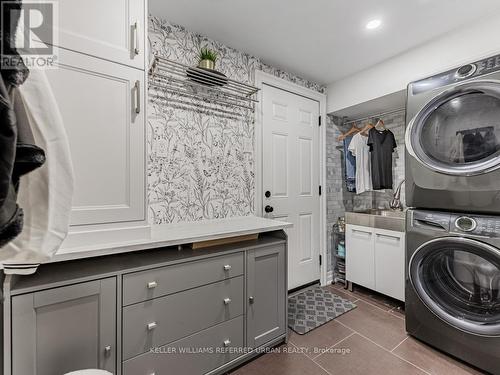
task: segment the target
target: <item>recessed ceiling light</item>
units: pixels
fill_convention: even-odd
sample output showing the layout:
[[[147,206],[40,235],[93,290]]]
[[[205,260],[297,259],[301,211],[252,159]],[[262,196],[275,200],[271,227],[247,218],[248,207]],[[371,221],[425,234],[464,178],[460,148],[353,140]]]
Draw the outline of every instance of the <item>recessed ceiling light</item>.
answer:
[[[366,28],[370,30],[376,29],[377,28],[381,26],[382,22],[380,19],[375,19],[370,21],[366,24]]]

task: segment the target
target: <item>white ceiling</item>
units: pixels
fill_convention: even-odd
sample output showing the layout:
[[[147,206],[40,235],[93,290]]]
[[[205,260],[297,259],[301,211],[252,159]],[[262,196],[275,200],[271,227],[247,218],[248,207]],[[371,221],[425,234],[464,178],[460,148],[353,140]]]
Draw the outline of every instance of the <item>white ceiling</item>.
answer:
[[[495,0],[301,0],[150,0],[150,14],[161,17],[260,58],[267,63],[324,84],[328,84],[374,65],[431,39],[479,19],[494,12],[500,12],[500,1]],[[379,29],[370,31],[365,29],[366,22],[378,18],[384,22]]]

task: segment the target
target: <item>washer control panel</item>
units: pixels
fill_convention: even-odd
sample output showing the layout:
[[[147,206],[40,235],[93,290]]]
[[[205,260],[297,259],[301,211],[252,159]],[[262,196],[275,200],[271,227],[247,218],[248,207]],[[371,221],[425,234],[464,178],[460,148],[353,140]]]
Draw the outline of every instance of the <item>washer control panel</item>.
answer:
[[[465,235],[470,235],[494,238],[500,238],[500,216],[472,215],[465,213],[454,213],[440,212],[421,210],[414,210],[412,213],[412,226],[424,230],[429,230]]]
[[[466,233],[479,236],[490,237],[500,237],[500,217],[488,216],[476,216],[478,215],[471,216],[466,214],[460,215],[454,214],[451,216],[452,222],[450,228],[450,232],[457,233]]]

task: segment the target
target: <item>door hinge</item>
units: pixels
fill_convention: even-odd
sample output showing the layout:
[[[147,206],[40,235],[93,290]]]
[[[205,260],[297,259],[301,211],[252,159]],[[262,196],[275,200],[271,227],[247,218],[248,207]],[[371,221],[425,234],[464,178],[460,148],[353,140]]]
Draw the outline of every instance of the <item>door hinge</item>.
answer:
[[[319,255],[319,264],[321,267],[322,263],[322,255]]]
[[[322,124],[322,116],[319,116],[318,123],[320,127]]]
[[[322,193],[322,187],[320,184],[319,189],[319,194],[321,197]]]

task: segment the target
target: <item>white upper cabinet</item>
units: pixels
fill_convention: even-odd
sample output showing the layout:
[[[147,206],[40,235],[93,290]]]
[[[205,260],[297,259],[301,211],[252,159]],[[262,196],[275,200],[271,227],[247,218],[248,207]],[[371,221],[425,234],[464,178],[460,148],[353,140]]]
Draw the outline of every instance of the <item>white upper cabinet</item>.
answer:
[[[101,224],[145,220],[145,159],[144,155],[145,141],[144,131],[145,121],[144,94],[145,72],[140,70],[73,52],[61,50],[58,69],[47,70],[48,78],[59,106],[68,135],[75,177],[75,184],[71,222],[74,225]]]
[[[58,42],[56,43],[59,47],[135,67],[141,69],[145,68],[145,24],[146,0],[58,0],[58,7]]]

